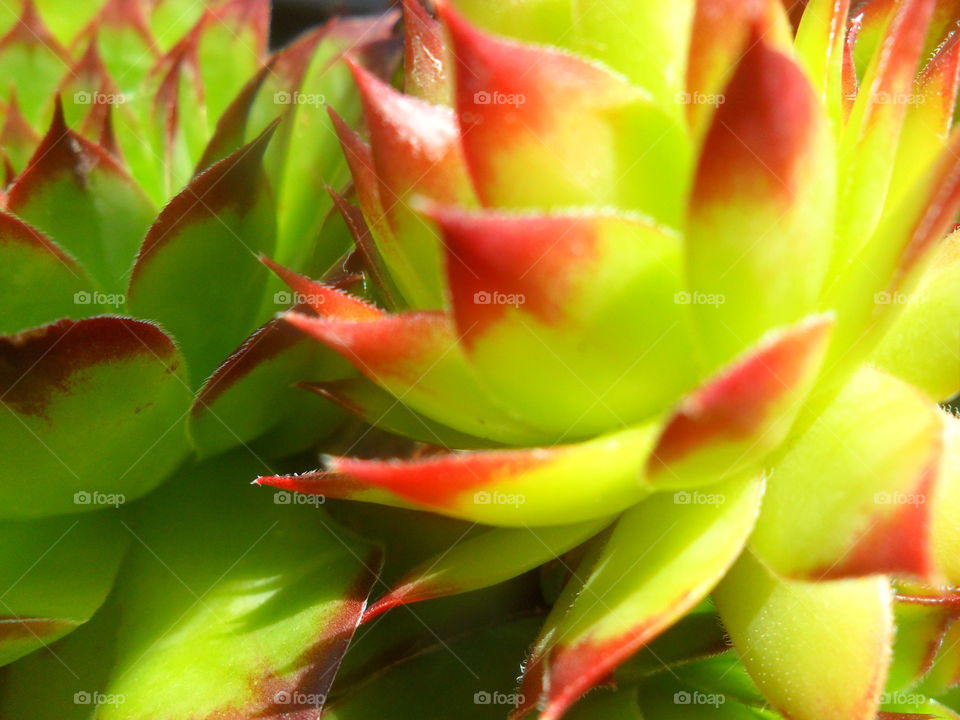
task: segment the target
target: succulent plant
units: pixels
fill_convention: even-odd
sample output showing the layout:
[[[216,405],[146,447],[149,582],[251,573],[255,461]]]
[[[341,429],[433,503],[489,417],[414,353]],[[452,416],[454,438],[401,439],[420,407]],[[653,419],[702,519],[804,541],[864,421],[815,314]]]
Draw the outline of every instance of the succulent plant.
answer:
[[[960,233],[960,136],[952,131],[960,73],[959,8],[949,0],[811,0],[787,8],[777,0],[438,2],[436,19],[414,0],[403,3],[402,73],[394,73],[396,15],[333,22],[269,56],[265,0],[115,0],[91,4],[28,0],[18,9],[0,4],[3,123],[0,140],[7,175],[0,214],[0,494],[0,718],[18,720],[483,718],[646,720],[717,718],[852,720],[960,717],[960,521],[960,425],[943,403],[960,390]],[[295,475],[316,447],[326,452],[319,470]]]
[[[252,714],[269,707],[293,710],[296,691],[310,696],[299,705],[316,707],[345,644],[340,635],[361,608],[376,563],[371,545],[330,524],[315,503],[297,506],[242,492],[214,502],[225,486],[262,472],[331,431],[343,418],[338,410],[288,386],[302,377],[337,377],[339,366],[271,317],[296,302],[256,256],[266,252],[306,272],[331,266],[347,248],[346,231],[338,227],[323,183],[345,183],[347,171],[322,100],[360,109],[349,72],[338,60],[348,48],[379,72],[391,64],[393,18],[334,21],[273,55],[267,53],[268,0],[53,2],[3,3],[0,60],[3,125],[0,142],[6,172],[0,212],[0,625],[0,664],[7,664],[80,628],[53,649],[40,651],[7,668],[0,717],[205,717],[230,710]]]
[[[368,623],[395,607],[488,587],[540,567],[551,608],[529,652],[506,657],[508,677],[523,659],[523,678],[512,696],[477,699],[491,717],[512,716],[635,718],[752,717],[827,720],[955,716],[958,652],[958,421],[938,405],[960,390],[959,235],[950,233],[960,208],[960,136],[952,132],[960,65],[956,3],[931,0],[812,0],[790,14],[775,0],[574,3],[567,0],[438,2],[440,22],[407,1],[403,92],[355,63],[351,66],[364,105],[363,133],[334,115],[359,207],[337,196],[363,261],[362,284],[338,289],[275,262],[270,265],[306,303],[282,318],[352,364],[357,375],[307,385],[378,427],[420,442],[406,457],[329,455],[315,472],[261,477],[259,483],[297,492],[444,515],[488,528],[411,569],[364,612]],[[385,716],[436,717],[438,673],[428,658],[373,680],[331,710],[333,717]],[[391,713],[371,697],[378,689],[407,709]],[[578,698],[613,678],[619,691]],[[443,713],[471,718],[476,706]]]

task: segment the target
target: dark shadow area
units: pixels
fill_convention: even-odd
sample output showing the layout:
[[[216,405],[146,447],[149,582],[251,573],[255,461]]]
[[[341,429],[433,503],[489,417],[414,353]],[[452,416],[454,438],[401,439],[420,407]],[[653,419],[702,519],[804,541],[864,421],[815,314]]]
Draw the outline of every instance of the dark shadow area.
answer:
[[[391,0],[274,0],[270,39],[271,47],[275,48],[283,45],[307,29],[318,26],[334,15],[355,14],[368,14],[381,12],[392,4]]]

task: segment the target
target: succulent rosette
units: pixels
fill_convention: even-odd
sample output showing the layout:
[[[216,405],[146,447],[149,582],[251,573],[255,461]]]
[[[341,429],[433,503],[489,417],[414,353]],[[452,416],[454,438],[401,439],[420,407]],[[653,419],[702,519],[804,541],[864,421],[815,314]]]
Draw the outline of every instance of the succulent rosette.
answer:
[[[339,60],[348,48],[379,72],[391,64],[393,17],[335,21],[271,55],[267,51],[268,0],[68,2],[28,0],[0,5],[0,155],[5,169],[0,214],[0,666],[28,656],[3,670],[0,717],[201,718],[229,710],[253,715],[277,704],[274,695],[302,690],[316,707],[346,646],[339,636],[359,614],[377,563],[373,547],[326,522],[320,508],[224,492],[238,479],[276,467],[279,459],[317,442],[343,418],[331,405],[304,402],[290,384],[305,374],[328,378],[340,372],[308,342],[270,318],[297,301],[256,257],[266,251],[300,270],[329,267],[347,247],[330,228],[330,208],[319,173],[304,181],[304,168],[320,168],[327,182],[345,182],[347,170],[321,98],[361,111],[348,70]],[[294,578],[307,599],[290,600],[281,577]]]
[[[439,22],[414,1],[405,3],[406,48],[402,91],[352,62],[366,120],[360,133],[334,114],[357,204],[335,196],[354,238],[363,280],[348,291],[267,261],[307,303],[282,319],[351,363],[355,375],[308,385],[378,427],[426,443],[409,458],[327,456],[317,471],[257,480],[286,490],[435,513],[490,527],[411,570],[365,611],[368,622],[396,606],[488,587],[547,563],[562,585],[523,665],[513,716],[556,720],[590,689],[615,677],[619,693],[589,696],[583,717],[787,717],[797,720],[867,720],[876,717],[958,717],[939,701],[956,681],[960,541],[957,419],[937,405],[960,390],[959,236],[950,234],[960,206],[960,138],[952,130],[958,84],[957,6],[953,2],[812,0],[789,16],[779,2],[737,0],[577,3],[564,0],[439,2]],[[694,702],[709,691],[726,699],[723,709]]]

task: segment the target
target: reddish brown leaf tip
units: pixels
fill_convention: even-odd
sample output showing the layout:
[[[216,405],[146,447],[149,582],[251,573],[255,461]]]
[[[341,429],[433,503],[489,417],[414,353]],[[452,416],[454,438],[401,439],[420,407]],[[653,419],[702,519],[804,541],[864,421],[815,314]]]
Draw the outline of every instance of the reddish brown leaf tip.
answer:
[[[143,268],[163,245],[177,236],[181,229],[195,222],[215,216],[220,211],[228,207],[248,208],[255,205],[258,196],[263,190],[263,183],[259,182],[262,156],[280,120],[275,120],[255,139],[197,176],[177,195],[170,201],[150,228],[141,247],[132,272],[129,294],[134,294],[139,276]]]
[[[719,441],[734,441],[749,438],[762,429],[774,405],[800,383],[809,369],[811,361],[821,353],[833,323],[829,316],[819,316],[797,327],[778,335],[735,363],[690,396],[683,402],[662,433],[647,466],[650,476],[658,475],[675,463],[703,447]]]
[[[754,24],[743,56],[724,92],[724,102],[717,109],[705,140],[693,190],[694,203],[698,205],[721,202],[732,197],[753,196],[782,198],[785,203],[792,198],[799,184],[811,180],[804,173],[807,148],[820,120],[819,102],[805,74],[791,58],[772,47],[764,37],[762,25]]]
[[[116,316],[99,316],[79,321],[64,320],[13,335],[0,337],[0,395],[2,402],[17,413],[44,417],[49,404],[57,394],[70,392],[75,375],[86,368],[136,357],[144,357],[167,365],[176,351],[173,341],[156,326],[147,322]],[[168,365],[168,373],[176,370],[176,365]]]
[[[190,411],[195,417],[212,405],[219,397],[262,364],[279,355],[286,350],[305,340],[304,336],[294,328],[278,320],[273,320],[256,331],[216,369],[200,390]]]
[[[922,498],[922,502],[907,503],[895,506],[894,510],[871,525],[839,562],[819,573],[814,573],[814,577],[829,579],[839,579],[877,574],[889,574],[914,576],[933,582],[937,580],[932,538],[932,505],[943,449],[938,441],[929,464],[922,472],[914,488],[909,491],[912,496]]]
[[[259,259],[294,291],[296,304],[307,305],[320,316],[344,321],[353,320],[359,321],[377,319],[384,313],[374,306],[328,285],[309,279],[282,266],[262,255]]]
[[[126,177],[125,172],[114,157],[102,147],[87,140],[69,129],[66,123],[61,99],[58,93],[55,97],[53,115],[50,127],[15,183],[10,189],[8,197],[8,206],[15,211],[23,203],[44,183],[57,176],[67,174],[77,186],[85,187],[90,173],[96,168],[105,170]]]
[[[595,255],[597,238],[596,218],[540,215],[514,216],[495,213],[469,214],[431,204],[421,204],[424,213],[438,224],[443,235],[448,281],[457,325],[468,346],[511,310],[509,305],[476,303],[477,294],[494,293],[523,298],[523,309],[547,324],[562,319],[565,308],[571,304],[572,283],[578,271]]]
[[[25,641],[41,641],[45,638],[58,636],[80,625],[79,621],[57,618],[21,617],[2,616],[0,620],[0,648],[6,643],[15,643]]]

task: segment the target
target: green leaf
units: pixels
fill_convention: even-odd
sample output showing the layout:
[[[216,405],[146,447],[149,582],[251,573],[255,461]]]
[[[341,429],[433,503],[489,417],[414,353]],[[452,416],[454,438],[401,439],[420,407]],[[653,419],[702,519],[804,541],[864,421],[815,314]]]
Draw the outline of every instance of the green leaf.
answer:
[[[957,610],[954,603],[942,599],[938,590],[924,586],[898,587],[897,601],[894,606],[897,631],[893,648],[893,655],[886,687],[888,694],[905,692],[916,685],[932,667],[937,653],[941,647],[948,629],[957,618]]]
[[[607,517],[628,508],[650,494],[652,488],[643,481],[643,470],[657,426],[646,425],[599,437],[583,443],[539,448],[446,453],[406,460],[370,460],[324,455],[324,469],[297,475],[261,477],[255,482],[301,493],[427,510],[458,518],[504,527],[546,526],[577,523]],[[590,468],[589,479],[584,476],[584,468]]]
[[[183,358],[169,337],[153,325],[127,318],[104,316],[77,321],[64,320],[16,335],[0,337],[0,395],[3,407],[0,417],[0,517],[27,517],[94,510],[104,504],[116,505],[143,495],[164,480],[189,452],[184,420],[192,397],[186,384]]]
[[[93,302],[101,296],[91,292],[92,286],[86,273],[76,260],[41,233],[9,214],[0,213],[0,333],[11,333],[64,317],[78,318],[96,312],[99,306]]]
[[[103,603],[112,586],[123,556],[128,537],[113,509],[77,517],[61,517],[32,520],[0,520],[0,635],[0,666],[38,648],[45,646],[86,622]]]
[[[835,171],[834,146],[824,108],[801,67],[768,37],[756,34],[750,39],[727,87],[702,146],[691,194],[686,238],[689,302],[701,336],[701,349],[708,371],[723,366],[774,328],[794,324],[815,311],[831,259],[835,197]],[[801,266],[805,272],[774,272],[774,268]]]
[[[641,686],[638,692],[640,705],[644,720],[782,720],[778,714],[759,708],[751,707],[738,702],[721,693],[711,692],[704,692],[684,682],[678,682],[667,674]]]
[[[755,521],[763,489],[762,477],[744,477],[716,485],[710,494],[693,503],[675,494],[658,494],[624,514],[612,531],[571,607],[560,597],[525,668],[522,691],[526,696],[526,712],[538,703],[545,707],[540,720],[558,719],[575,700],[696,605],[712,590],[741,550]]]
[[[750,546],[773,571],[788,577],[813,580],[881,573],[905,573],[929,577],[933,571],[933,545],[929,528],[942,451],[943,420],[935,405],[912,387],[880,371],[864,367],[808,430],[790,444],[782,458],[773,464],[762,511]]]
[[[690,29],[695,3],[689,0],[667,3],[639,3],[628,0],[614,0],[598,5],[583,6],[573,0],[524,0],[507,4],[486,0],[456,0],[455,4],[471,19],[487,29],[528,42],[558,46],[605,63],[651,93],[661,105],[678,107],[675,97],[683,91]]]
[[[688,664],[727,651],[730,647],[720,620],[711,602],[706,598],[700,605],[655,639],[617,669],[615,676],[619,682],[632,682],[674,668]]]
[[[411,570],[396,582],[386,594],[370,606],[364,617],[365,622],[397,606],[467,592],[503,582],[559,557],[601,531],[611,520],[603,520],[568,526],[539,528],[507,529],[494,529],[450,547]]]
[[[884,577],[814,583],[781,580],[775,577],[748,552],[744,554],[714,593],[718,609],[744,665],[771,704],[793,720],[874,720],[885,681],[893,633],[893,619],[889,586]]]
[[[870,360],[880,367],[925,391],[935,400],[944,401],[960,390],[960,324],[956,321],[960,312],[960,294],[955,291],[960,278],[960,233],[954,233],[944,240],[919,284],[911,293],[882,293],[877,295],[877,302],[905,305]]]
[[[67,45],[76,35],[97,13],[103,3],[98,2],[84,3],[64,3],[59,0],[33,0],[40,14],[49,27],[52,34],[62,43]],[[7,2],[8,5],[15,6],[19,2]]]
[[[150,19],[150,27],[158,45],[162,50],[167,51],[178,41],[198,22],[206,7],[206,3],[198,3],[194,0],[161,0],[154,4]]]
[[[575,705],[566,715],[566,720],[597,720],[601,718],[605,720],[645,720],[638,704],[637,693],[634,687],[614,692],[600,691],[589,695]]]
[[[8,192],[8,210],[48,235],[55,242],[76,257],[88,270],[103,292],[118,296],[126,284],[129,270],[139,246],[155,214],[150,202],[139,187],[106,151],[69,130],[65,124],[62,106],[57,103],[50,128],[27,167]]]
[[[241,443],[247,443],[274,430],[297,436],[303,448],[327,432],[342,417],[332,404],[321,400],[293,386],[306,378],[317,379],[342,376],[351,372],[350,367],[284,322],[275,320],[260,328],[217,369],[200,390],[191,412],[191,435],[202,454],[212,455]]]
[[[192,386],[199,386],[242,340],[262,322],[262,293],[267,283],[267,271],[257,259],[257,253],[271,253],[275,237],[274,205],[262,173],[261,158],[273,128],[195,178],[159,215],[144,241],[130,279],[128,306],[137,316],[157,320],[171,332],[183,348],[189,364]]]
[[[212,132],[221,115],[240,90],[261,66],[266,55],[270,5],[269,0],[225,0],[208,8],[198,42],[197,53],[209,127]]]
[[[274,76],[269,77],[253,111],[252,129],[284,112],[288,113],[280,132],[282,142],[268,152],[267,165],[277,191],[280,212],[276,259],[283,264],[304,270],[314,246],[327,242],[321,232],[325,218],[332,205],[326,191],[327,186],[340,187],[350,180],[346,162],[325,106],[333,107],[353,126],[360,120],[360,104],[351,75],[342,58],[346,52],[361,53],[364,44],[385,40],[389,36],[391,24],[385,17],[353,20],[338,19],[328,27],[312,56],[308,57],[300,79],[283,87]]]
[[[69,70],[70,58],[66,50],[50,31],[41,18],[33,2],[25,2],[19,19],[0,41],[0,67],[7,78],[25,79],[30,78],[28,82],[4,82],[0,88],[0,98],[6,103],[10,101],[15,86],[23,113],[32,127],[38,127],[41,123],[41,117],[60,80]],[[75,3],[73,9],[90,12],[90,5]],[[53,13],[59,18],[69,18],[69,13]]]
[[[517,662],[536,630],[536,620],[521,620],[469,634],[458,642],[442,644],[372,676],[330,707],[324,717],[330,720],[375,720],[388,717],[397,717],[398,711],[405,717],[447,717],[462,720],[501,720],[513,706],[516,697],[515,682]]]
[[[297,712],[311,716],[322,706],[342,656],[356,627],[378,564],[378,552],[334,527],[317,506],[278,504],[245,488],[254,464],[245,450],[188,468],[138,511],[130,530],[134,535],[131,557],[117,590],[120,609],[116,663],[103,692],[123,699],[122,704],[99,707],[98,720],[167,720],[224,716],[261,717]]]
[[[42,652],[35,652],[6,667],[0,678],[0,715],[9,720],[90,720],[92,703],[114,701],[100,695],[109,677],[115,655],[118,609],[115,595],[111,595],[90,620]],[[130,535],[124,530],[127,540]]]
[[[327,382],[312,382],[301,385],[337,404],[368,423],[393,434],[449,449],[490,448],[491,442],[457,432],[412,410],[399,400],[365,378],[351,377]]]

